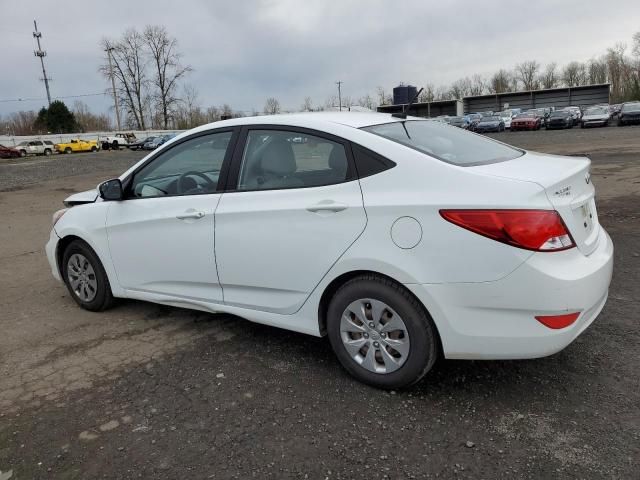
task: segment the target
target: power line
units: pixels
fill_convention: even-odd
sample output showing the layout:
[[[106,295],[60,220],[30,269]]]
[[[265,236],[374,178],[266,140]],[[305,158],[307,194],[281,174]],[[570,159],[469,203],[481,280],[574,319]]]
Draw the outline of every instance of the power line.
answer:
[[[98,93],[93,93],[74,95],[60,96],[52,97],[53,100],[60,99],[74,98],[78,98],[94,96],[104,96],[109,94],[103,92]],[[0,103],[18,102],[29,101],[36,101],[47,100],[47,97],[29,97],[27,98],[4,99],[0,100]]]

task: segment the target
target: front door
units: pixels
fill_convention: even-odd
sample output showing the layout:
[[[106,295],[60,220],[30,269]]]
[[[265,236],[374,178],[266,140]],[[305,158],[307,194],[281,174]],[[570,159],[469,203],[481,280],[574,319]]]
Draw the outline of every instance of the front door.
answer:
[[[165,150],[135,173],[127,189],[126,199],[111,204],[106,217],[110,251],[120,284],[127,290],[159,294],[218,303],[223,300],[217,273],[214,246],[214,214],[221,196],[218,192],[218,180],[231,145],[232,131],[201,135],[176,144]]]
[[[242,136],[242,154],[235,157],[229,184],[236,189],[223,194],[215,215],[217,264],[226,304],[285,314],[293,313],[300,308],[309,295],[331,267],[364,230],[366,219],[360,187],[348,157],[347,144],[337,139],[295,131],[268,129],[251,129]]]

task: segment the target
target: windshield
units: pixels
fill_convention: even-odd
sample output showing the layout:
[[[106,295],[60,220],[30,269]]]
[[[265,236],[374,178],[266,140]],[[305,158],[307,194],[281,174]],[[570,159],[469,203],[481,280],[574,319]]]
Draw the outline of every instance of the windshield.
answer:
[[[624,104],[622,108],[622,110],[623,112],[640,110],[640,102],[636,102],[634,103]]]
[[[563,118],[567,116],[567,112],[559,111],[555,111],[550,114],[551,117],[556,117]]]
[[[524,154],[522,151],[496,141],[443,124],[439,122],[412,120],[364,127],[364,130],[391,140],[448,163],[463,166],[469,166],[496,162],[514,159]]]
[[[501,120],[500,117],[496,116],[489,116],[491,117],[486,117],[482,118],[481,122],[496,122]]]
[[[608,109],[604,110],[606,109],[599,107],[601,108],[593,108],[589,109],[584,113],[587,115],[596,115],[607,114],[608,116]]]

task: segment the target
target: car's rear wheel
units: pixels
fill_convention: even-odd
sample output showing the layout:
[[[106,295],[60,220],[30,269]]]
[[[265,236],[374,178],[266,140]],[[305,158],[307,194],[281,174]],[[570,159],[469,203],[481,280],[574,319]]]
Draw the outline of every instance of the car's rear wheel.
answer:
[[[113,140],[112,145],[111,145],[113,150],[119,150],[119,145],[118,141]]]
[[[386,278],[375,275],[363,275],[350,280],[339,289],[330,302],[327,313],[327,332],[334,352],[345,369],[358,380],[373,386],[390,389],[406,387],[419,381],[432,367],[438,355],[437,331],[429,315],[420,303],[403,287]]]
[[[113,302],[113,298],[107,275],[99,259],[93,250],[85,243],[79,240],[75,240],[68,245],[64,252],[62,264],[62,272],[65,283],[72,297],[82,308],[92,311],[100,311],[109,308]]]
[[[92,146],[91,148],[91,152],[95,152],[97,151],[97,147],[96,146]]]
[[[64,151],[65,151],[65,154],[70,154],[72,153],[72,149],[70,147],[66,147]]]
[[[20,156],[22,157],[26,157],[27,153],[25,150],[20,150]]]
[[[44,155],[46,156],[50,156],[52,153],[51,149],[45,149],[44,151]]]

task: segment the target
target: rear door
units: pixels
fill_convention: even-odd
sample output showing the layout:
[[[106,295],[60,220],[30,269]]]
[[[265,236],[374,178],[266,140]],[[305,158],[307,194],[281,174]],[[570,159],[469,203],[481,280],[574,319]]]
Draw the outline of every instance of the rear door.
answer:
[[[215,236],[217,264],[226,304],[286,314],[297,311],[328,270],[359,236],[365,228],[366,220],[361,191],[348,144],[340,139],[317,132],[300,129],[265,127],[244,128],[234,158],[227,191],[223,194],[215,214],[216,231]]]

